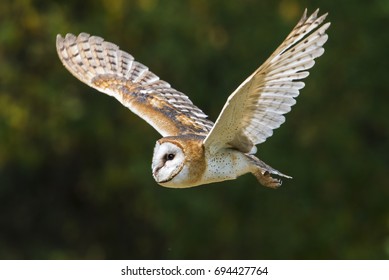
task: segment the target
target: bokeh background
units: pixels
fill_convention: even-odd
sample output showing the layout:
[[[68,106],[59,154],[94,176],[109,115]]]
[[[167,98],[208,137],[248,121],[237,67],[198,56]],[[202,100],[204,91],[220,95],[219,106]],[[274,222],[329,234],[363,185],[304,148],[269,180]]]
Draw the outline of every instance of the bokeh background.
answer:
[[[388,84],[389,0],[362,1],[356,0],[324,1],[283,0],[279,1],[231,0],[206,1],[114,0],[59,1],[37,0],[0,1],[0,259],[389,259],[389,88]],[[155,183],[151,174],[151,156],[158,133],[114,99],[97,92],[78,81],[61,65],[55,50],[55,34],[87,32],[114,42],[179,90],[188,94],[193,102],[215,120],[230,93],[270,55],[296,24],[306,6],[311,13],[320,6],[322,12],[329,12],[328,20],[332,22],[325,54],[318,60],[285,124],[266,142],[259,147],[259,157],[281,171],[294,177],[277,190],[263,188],[251,174],[235,180],[184,190],[162,188]]]

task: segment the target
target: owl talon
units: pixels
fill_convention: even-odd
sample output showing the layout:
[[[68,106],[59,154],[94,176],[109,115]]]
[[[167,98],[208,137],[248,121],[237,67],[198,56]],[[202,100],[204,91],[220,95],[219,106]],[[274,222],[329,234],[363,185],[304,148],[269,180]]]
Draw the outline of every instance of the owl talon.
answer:
[[[258,172],[254,174],[259,182],[264,186],[267,187],[274,189],[276,189],[282,185],[282,181],[279,179],[271,177],[270,173],[267,171],[266,171],[262,173],[260,172]]]

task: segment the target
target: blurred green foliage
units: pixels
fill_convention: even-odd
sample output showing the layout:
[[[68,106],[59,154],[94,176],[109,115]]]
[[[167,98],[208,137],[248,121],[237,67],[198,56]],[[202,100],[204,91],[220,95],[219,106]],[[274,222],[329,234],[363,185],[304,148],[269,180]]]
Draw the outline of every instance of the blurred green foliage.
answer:
[[[90,0],[85,1],[5,0],[0,3],[0,259],[330,259],[389,259],[389,123],[388,48],[389,0],[359,1],[355,0],[333,1],[284,0],[280,1],[234,1]],[[153,181],[150,168],[154,143],[160,136],[148,125],[114,100],[89,88],[71,76],[58,59],[55,48],[55,34],[87,32],[116,43],[177,89],[188,94],[191,100],[215,120],[229,94],[266,59],[296,24],[305,7],[311,12],[318,7],[329,14],[331,25],[325,54],[318,59],[292,112],[287,115],[287,122],[265,143],[259,146],[259,157],[276,168],[294,177],[277,190],[267,189],[259,185],[253,176],[247,175],[233,181],[182,190],[161,188]]]

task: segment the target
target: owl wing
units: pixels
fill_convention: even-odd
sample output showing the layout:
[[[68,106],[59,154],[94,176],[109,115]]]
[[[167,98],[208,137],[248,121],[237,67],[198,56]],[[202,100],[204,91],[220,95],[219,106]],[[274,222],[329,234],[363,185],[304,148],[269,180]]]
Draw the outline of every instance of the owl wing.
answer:
[[[263,142],[272,135],[274,129],[278,128],[285,120],[284,114],[291,110],[291,106],[295,104],[295,99],[304,85],[300,80],[308,76],[308,71],[315,63],[314,59],[322,55],[324,51],[323,46],[328,37],[325,32],[331,23],[322,24],[327,14],[317,17],[318,9],[308,18],[306,9],[304,14],[296,26],[283,42],[269,58],[230,95],[211,131],[204,141],[205,147],[213,153],[224,147],[232,147],[246,153],[256,153],[256,145]]]
[[[84,33],[77,35],[67,34],[64,38],[57,34],[56,46],[59,57],[65,67],[77,78],[86,84],[104,93],[114,97],[133,112],[145,120],[151,125],[163,136],[173,136],[181,134],[189,134],[207,135],[213,124],[201,110],[192,103],[186,95],[174,89],[166,82],[161,80],[144,65],[135,61],[131,55],[121,50],[114,44],[105,41],[101,38]]]

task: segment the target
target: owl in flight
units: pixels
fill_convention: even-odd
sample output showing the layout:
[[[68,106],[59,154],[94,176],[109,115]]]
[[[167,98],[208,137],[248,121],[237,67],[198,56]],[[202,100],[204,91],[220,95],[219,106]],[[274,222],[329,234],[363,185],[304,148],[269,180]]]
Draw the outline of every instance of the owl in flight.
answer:
[[[315,63],[314,59],[322,55],[324,51],[323,46],[328,37],[326,31],[330,23],[323,24],[327,14],[318,17],[318,10],[308,17],[306,10],[296,26],[270,57],[230,95],[215,123],[209,120],[202,110],[195,106],[186,95],[174,89],[127,53],[119,49],[117,45],[105,41],[101,38],[84,33],[77,35],[67,34],[64,38],[57,34],[56,46],[59,57],[65,67],[78,79],[97,90],[114,97],[120,102],[155,128],[163,137],[156,142],[152,162],[152,173],[156,182],[162,186],[174,188],[184,188],[234,179],[246,173],[252,173],[262,185],[273,188],[281,186],[281,180],[271,177],[274,175],[291,178],[266,164],[255,156],[257,144],[264,142],[285,120],[283,114],[289,112],[304,84],[301,80],[309,75],[308,71]]]

